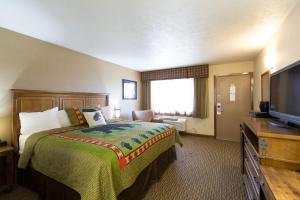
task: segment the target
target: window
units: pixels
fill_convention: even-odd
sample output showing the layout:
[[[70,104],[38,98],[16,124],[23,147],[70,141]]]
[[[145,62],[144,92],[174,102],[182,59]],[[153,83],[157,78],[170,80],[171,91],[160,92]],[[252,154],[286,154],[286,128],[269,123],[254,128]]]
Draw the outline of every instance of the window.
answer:
[[[193,108],[194,89],[194,85],[193,78],[187,79],[177,79],[167,80],[151,81],[151,106],[153,110],[157,113],[166,114],[186,114],[188,115],[192,114]]]

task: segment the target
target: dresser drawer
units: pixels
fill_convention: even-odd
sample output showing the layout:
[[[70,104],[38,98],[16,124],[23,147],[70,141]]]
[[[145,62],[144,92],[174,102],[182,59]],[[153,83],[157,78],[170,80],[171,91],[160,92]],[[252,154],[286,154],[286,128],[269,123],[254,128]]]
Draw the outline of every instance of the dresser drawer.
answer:
[[[250,200],[259,200],[256,197],[254,190],[251,184],[250,183],[249,177],[245,174],[243,176],[243,180],[246,192],[247,199]]]
[[[248,182],[252,192],[253,199],[257,199],[258,200],[259,198],[259,188],[257,188],[256,182],[255,182],[253,174],[252,174],[248,165],[245,165],[246,177],[247,175]]]
[[[259,168],[259,157],[257,153],[253,147],[252,145],[247,142],[247,138],[245,141],[245,147],[244,147],[249,159],[252,161],[254,166],[257,170],[258,172]]]
[[[244,162],[247,175],[250,181],[253,186],[254,190],[255,190],[256,194],[259,194],[260,187],[260,183],[259,174],[254,167],[252,162],[249,158],[245,157],[245,161]]]
[[[254,177],[256,176],[252,173],[251,169],[247,163],[245,161],[245,165],[246,175],[248,179],[249,185],[252,187],[250,187],[252,191],[252,194],[254,195],[252,195],[254,199],[259,199],[259,185],[257,185],[257,183]]]
[[[260,171],[257,165],[257,163],[254,159],[249,152],[249,151],[246,147],[244,150],[245,159],[251,168],[251,169],[256,177],[259,177],[260,173]]]

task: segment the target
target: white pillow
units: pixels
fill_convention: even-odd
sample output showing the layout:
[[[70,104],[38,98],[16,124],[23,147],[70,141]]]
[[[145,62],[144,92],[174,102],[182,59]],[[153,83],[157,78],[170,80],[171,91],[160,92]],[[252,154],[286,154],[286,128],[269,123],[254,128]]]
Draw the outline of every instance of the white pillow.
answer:
[[[57,116],[58,108],[52,108],[54,109],[47,110],[43,112],[27,112],[29,113],[23,112],[19,113],[21,128],[20,133],[26,135],[30,135],[37,132],[48,130],[61,127]]]
[[[54,107],[54,108],[48,110],[42,111],[45,112],[58,112],[59,108],[58,107]]]
[[[61,127],[66,127],[71,126],[71,123],[69,118],[65,110],[61,110],[57,112],[57,116],[60,123]]]
[[[106,120],[108,120],[113,119],[114,115],[114,112],[112,107],[110,106],[104,106],[106,107],[102,107],[100,108],[103,115]]]
[[[101,111],[96,111],[94,112],[83,112],[83,114],[90,128],[91,127],[92,127],[100,125],[105,125],[106,123],[106,122],[103,115],[102,115]]]

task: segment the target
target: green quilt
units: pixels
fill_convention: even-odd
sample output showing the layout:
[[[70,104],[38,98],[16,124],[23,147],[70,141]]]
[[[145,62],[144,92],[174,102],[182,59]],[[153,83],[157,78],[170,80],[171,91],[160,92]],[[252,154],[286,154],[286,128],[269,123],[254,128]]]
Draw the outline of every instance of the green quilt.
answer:
[[[63,128],[33,134],[26,142],[24,150],[20,157],[18,164],[19,168],[25,168],[29,165],[34,169],[70,187],[79,192],[82,200],[97,200],[102,199],[107,200],[116,199],[118,194],[133,184],[139,174],[145,168],[163,152],[168,149],[176,143],[180,143],[180,138],[175,128],[166,124],[124,121],[115,121],[103,126],[89,128],[85,126],[79,126]]]

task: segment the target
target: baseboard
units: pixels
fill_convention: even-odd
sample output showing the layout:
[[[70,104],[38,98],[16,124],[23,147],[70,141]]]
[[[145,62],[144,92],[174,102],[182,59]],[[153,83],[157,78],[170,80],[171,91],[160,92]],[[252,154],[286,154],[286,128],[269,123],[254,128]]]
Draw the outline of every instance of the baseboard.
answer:
[[[183,135],[188,135],[200,137],[215,138],[215,136],[213,135],[208,135],[202,134],[192,133],[180,131],[180,134]]]

